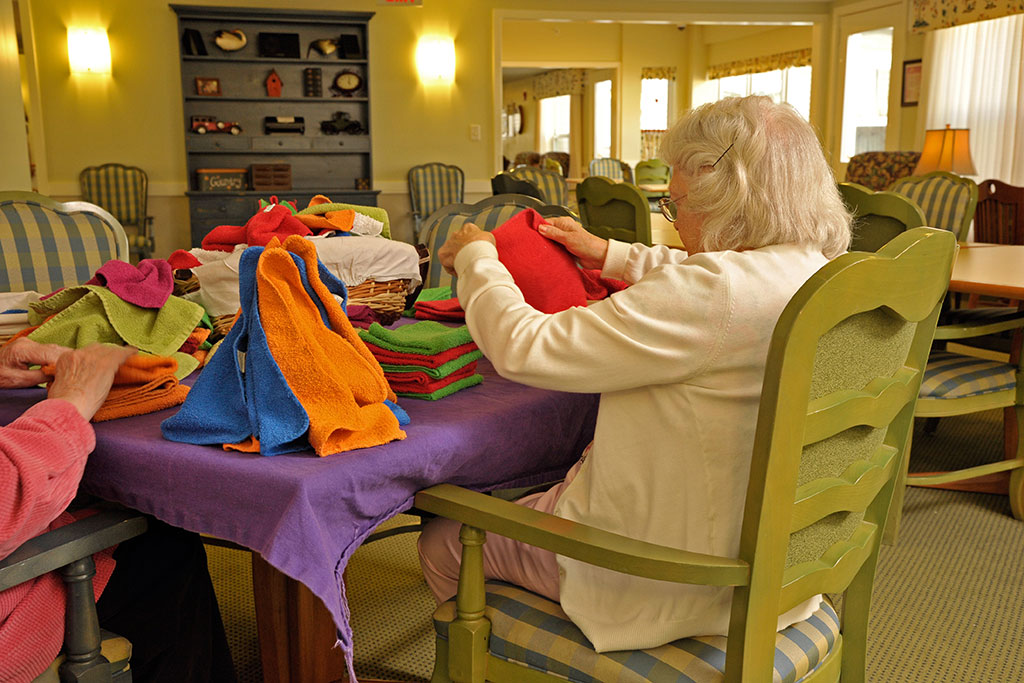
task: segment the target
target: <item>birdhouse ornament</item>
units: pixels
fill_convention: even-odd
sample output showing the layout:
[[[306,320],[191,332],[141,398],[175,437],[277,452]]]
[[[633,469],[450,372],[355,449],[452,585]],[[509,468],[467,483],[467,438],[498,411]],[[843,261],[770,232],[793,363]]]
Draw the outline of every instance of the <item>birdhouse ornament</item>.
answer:
[[[266,78],[265,83],[266,90],[269,97],[281,97],[282,81],[276,72],[276,70],[271,70]]]

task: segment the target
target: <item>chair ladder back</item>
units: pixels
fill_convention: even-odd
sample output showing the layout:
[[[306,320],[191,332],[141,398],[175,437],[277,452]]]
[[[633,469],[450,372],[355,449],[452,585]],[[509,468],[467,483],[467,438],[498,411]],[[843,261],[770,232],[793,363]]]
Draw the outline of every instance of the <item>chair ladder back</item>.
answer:
[[[775,645],[773,627],[779,616],[819,593],[845,593],[843,634],[850,656],[863,656],[871,584],[883,527],[904,456],[916,398],[952,264],[954,238],[945,231],[919,227],[899,235],[876,254],[854,251],[834,259],[803,285],[783,312],[772,336],[761,398],[741,540],[740,559],[751,563],[751,585],[736,589],[731,618],[726,681],[739,681],[771,671]]]
[[[974,241],[1002,244],[1024,245],[1024,187],[1018,187],[995,180],[987,180],[978,184],[979,196],[974,218]]]

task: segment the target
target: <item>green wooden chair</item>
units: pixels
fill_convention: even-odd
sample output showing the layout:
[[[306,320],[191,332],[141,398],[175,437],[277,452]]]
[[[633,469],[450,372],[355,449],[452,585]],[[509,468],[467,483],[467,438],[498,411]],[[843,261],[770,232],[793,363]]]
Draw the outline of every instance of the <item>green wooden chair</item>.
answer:
[[[879,542],[911,428],[914,403],[951,267],[955,240],[945,231],[920,228],[905,232],[875,254],[851,251],[829,262],[798,291],[780,317],[768,351],[738,558],[709,556],[627,538],[444,483],[416,494],[415,508],[461,521],[462,560],[457,597],[436,610],[437,656],[432,683],[498,681],[721,681],[864,682],[869,608]],[[597,653],[557,604],[518,588],[482,579],[482,544],[490,531],[612,570],[663,581],[735,587],[729,636],[688,638],[649,650]],[[776,633],[777,616],[819,593],[844,593],[841,621],[827,600],[812,618]]]
[[[129,251],[140,259],[151,258],[155,249],[155,241],[152,227],[153,217],[148,215],[148,177],[143,169],[116,163],[109,163],[98,166],[87,167],[79,175],[80,190],[84,200],[104,208],[118,220],[129,235]]]
[[[464,198],[464,172],[457,166],[434,162],[412,167],[408,173],[408,185],[410,196],[410,202],[415,223],[415,238],[422,242],[421,236],[423,221],[440,208],[449,204],[462,202]]]
[[[446,286],[454,286],[455,278],[446,272],[436,257],[437,251],[447,240],[449,235],[467,223],[474,223],[483,230],[492,231],[504,223],[517,213],[527,208],[534,208],[544,217],[573,216],[564,206],[546,205],[541,201],[529,196],[518,194],[503,194],[490,197],[471,205],[465,204],[452,204],[441,208],[428,218],[424,225],[423,238],[431,256],[430,264],[423,286],[427,288]]]
[[[588,170],[588,176],[599,176],[620,181],[627,180],[624,171],[624,166],[629,167],[618,159],[612,158],[598,158],[593,160],[589,163]]]
[[[127,260],[129,256],[128,241],[123,228],[114,216],[98,206],[81,201],[60,203],[34,192],[0,192],[0,257],[5,265],[0,270],[0,292],[36,291],[45,294],[66,286],[79,285],[89,280],[98,268],[111,259]]]
[[[928,225],[953,232],[959,242],[966,241],[968,230],[974,215],[978,196],[978,186],[971,180],[949,172],[936,171],[920,176],[909,176],[898,179],[891,185],[890,190],[908,197],[920,207]]]
[[[629,243],[639,242],[649,246],[652,244],[651,223],[651,212],[648,200],[636,186],[626,182],[616,183],[601,176],[592,176],[583,180],[576,188],[576,194],[581,223],[591,233],[607,239],[615,239]]]
[[[650,159],[639,162],[636,166],[634,171],[635,183],[638,186],[650,184],[666,184],[670,182],[671,176],[671,167],[660,159]],[[658,199],[669,196],[669,192],[650,192],[640,189],[648,200],[653,203]]]
[[[844,182],[838,184],[839,191],[845,203],[854,216],[854,233],[851,250],[874,252],[899,234],[908,229],[925,225],[926,221],[921,209],[912,201],[903,195],[894,192],[876,191],[855,183]]]
[[[569,194],[567,182],[560,173],[540,168],[528,166],[523,166],[512,169],[511,174],[517,178],[531,183],[539,189],[543,203],[569,208]]]

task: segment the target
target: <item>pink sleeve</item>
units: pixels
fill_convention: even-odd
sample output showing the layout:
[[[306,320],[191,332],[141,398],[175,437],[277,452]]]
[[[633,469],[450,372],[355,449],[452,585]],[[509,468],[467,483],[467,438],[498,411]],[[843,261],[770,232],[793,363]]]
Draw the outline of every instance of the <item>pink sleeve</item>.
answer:
[[[71,404],[62,400],[45,400],[29,408],[16,420],[0,429],[0,558],[5,557],[25,541],[46,530],[51,522],[66,508],[76,493],[88,455],[95,447],[95,435],[91,424],[83,418]]]

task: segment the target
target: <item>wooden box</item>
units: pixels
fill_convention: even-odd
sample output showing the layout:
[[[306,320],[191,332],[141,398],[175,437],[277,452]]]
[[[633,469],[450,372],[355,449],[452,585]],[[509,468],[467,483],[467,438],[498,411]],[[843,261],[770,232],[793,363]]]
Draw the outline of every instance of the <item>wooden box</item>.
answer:
[[[205,168],[196,170],[197,186],[199,191],[246,191],[247,170],[243,168]]]
[[[250,165],[251,184],[253,190],[288,190],[292,189],[291,164],[254,164]]]

